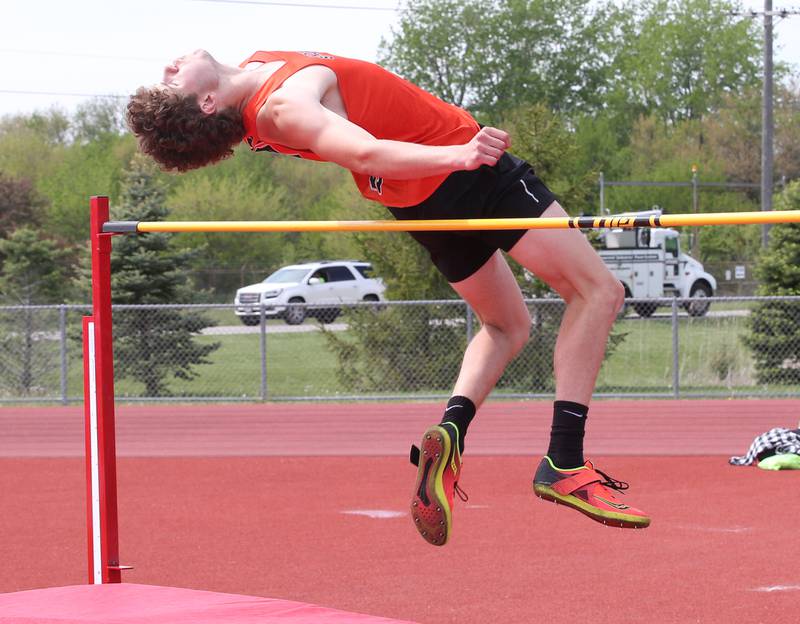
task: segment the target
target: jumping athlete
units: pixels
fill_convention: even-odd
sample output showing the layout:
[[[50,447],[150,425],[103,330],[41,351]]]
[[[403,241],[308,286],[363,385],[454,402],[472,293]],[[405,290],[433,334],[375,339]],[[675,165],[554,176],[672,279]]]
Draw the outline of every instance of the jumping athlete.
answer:
[[[469,113],[443,101],[375,64],[317,52],[256,52],[237,67],[219,63],[206,51],[198,50],[165,66],[162,83],[138,89],[128,104],[127,121],[141,148],[167,170],[187,171],[227,158],[242,139],[253,149],[336,163],[350,171],[362,195],[386,206],[397,219],[561,217],[567,214],[528,164],[508,153],[509,135],[501,129],[480,126]],[[590,401],[612,324],[623,302],[624,291],[579,230],[417,232],[410,234],[429,251],[433,263],[481,320],[481,329],[468,344],[454,389],[440,422],[424,431],[420,448],[412,447],[412,460],[419,466],[411,504],[412,519],[425,541],[441,546],[451,537],[453,501],[461,474],[465,435],[471,420],[504,371],[529,338],[531,317],[502,250],[553,288],[567,302],[553,356],[556,390],[550,444],[534,475],[533,488],[536,496],[570,506],[595,520],[619,527],[647,527],[651,521],[645,513],[622,502],[616,493],[629,486],[596,469],[583,455],[583,437]]]

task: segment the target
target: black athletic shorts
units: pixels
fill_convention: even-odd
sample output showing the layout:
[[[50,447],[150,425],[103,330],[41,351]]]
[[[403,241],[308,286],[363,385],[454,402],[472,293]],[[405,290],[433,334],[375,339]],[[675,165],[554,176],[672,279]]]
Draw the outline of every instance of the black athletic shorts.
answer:
[[[422,203],[411,207],[397,208],[389,207],[390,212],[399,220],[420,219],[537,218],[557,198],[536,175],[529,164],[506,152],[494,167],[483,166],[471,171],[457,171],[449,175],[434,193]],[[453,284],[470,276],[483,266],[498,249],[509,251],[527,230],[477,230],[470,231],[410,232],[411,236],[427,249],[435,266]]]

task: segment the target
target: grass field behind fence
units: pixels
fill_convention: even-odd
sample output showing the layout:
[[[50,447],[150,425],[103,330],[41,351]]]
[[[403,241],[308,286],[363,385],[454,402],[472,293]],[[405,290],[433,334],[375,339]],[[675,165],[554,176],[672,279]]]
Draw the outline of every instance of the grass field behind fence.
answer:
[[[709,389],[722,390],[735,388],[752,389],[756,386],[753,374],[753,362],[749,351],[743,344],[740,337],[746,334],[746,319],[741,317],[719,318],[704,318],[692,319],[680,318],[678,326],[678,347],[679,387],[682,392],[700,391]],[[598,392],[614,392],[626,389],[634,391],[668,392],[672,390],[673,378],[673,336],[671,320],[667,318],[645,320],[631,319],[616,322],[614,333],[626,333],[625,339],[612,355],[604,361],[598,380]]]
[[[689,319],[681,317],[678,327],[679,344],[680,392],[687,393],[708,391],[738,393],[756,390],[765,391],[754,382],[752,357],[740,338],[746,333],[746,319],[741,317],[703,318]],[[670,318],[641,319],[630,317],[616,322],[613,332],[626,334],[624,340],[602,366],[597,385],[597,393],[672,393],[673,373],[672,327]],[[319,331],[304,333],[267,333],[267,394],[269,398],[292,397],[330,397],[353,394],[340,386],[336,374],[338,363]],[[196,367],[197,377],[191,381],[172,379],[169,385],[173,396],[214,397],[229,397],[258,400],[261,396],[260,333],[198,336],[200,342],[219,342],[221,347],[210,355],[210,364]],[[71,349],[68,390],[70,397],[79,397],[82,393],[82,365],[78,349]],[[140,397],[143,393],[143,385],[129,379],[119,378],[116,382],[117,396]],[[442,386],[428,389],[428,393],[447,394],[454,380],[443,380]],[[787,393],[792,388],[776,387],[777,393]],[[53,387],[58,389],[58,381],[53,379]]]
[[[782,396],[796,394],[797,387],[757,384],[752,355],[741,339],[748,334],[746,317],[734,314],[728,316],[678,317],[679,395],[748,395]],[[632,315],[617,321],[612,331],[624,335],[624,339],[604,362],[597,383],[597,394],[673,394],[673,336],[671,318],[663,313],[647,320]],[[337,373],[339,363],[319,331],[284,333],[267,333],[267,398],[348,396],[356,393],[340,384]],[[190,381],[169,379],[169,390],[172,397],[223,397],[258,401],[262,396],[260,333],[256,332],[200,336],[195,339],[204,343],[219,342],[221,347],[210,355],[210,364],[194,367],[198,377]],[[58,341],[48,341],[47,349],[52,365],[31,393],[31,397],[61,397]],[[83,395],[83,373],[82,356],[78,340],[69,339],[67,395],[75,401]],[[119,399],[144,397],[144,385],[133,380],[117,377],[115,384]],[[444,395],[450,392],[453,379],[444,379],[439,387],[426,388],[414,393],[401,393],[392,388],[385,388],[385,395]],[[209,312],[221,327],[242,328],[230,310],[217,309]],[[270,320],[268,326],[277,330],[287,328],[282,320]],[[496,391],[495,395],[527,392],[526,388]],[[316,321],[309,319],[302,328],[316,328]]]

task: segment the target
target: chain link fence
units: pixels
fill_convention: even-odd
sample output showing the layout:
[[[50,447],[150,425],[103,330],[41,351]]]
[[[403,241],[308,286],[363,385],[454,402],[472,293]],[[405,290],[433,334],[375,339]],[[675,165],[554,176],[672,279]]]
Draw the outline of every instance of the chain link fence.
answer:
[[[113,306],[116,394],[121,401],[193,401],[330,400],[436,398],[448,396],[457,375],[465,347],[481,326],[477,318],[461,300],[362,303],[315,310],[301,305],[306,321],[292,325],[262,314],[255,325],[242,323],[231,305]],[[628,300],[625,311],[615,323],[594,396],[603,397],[779,397],[800,395],[800,297],[732,297],[698,301],[684,299]],[[82,402],[81,316],[91,313],[87,306],[0,306],[0,402]],[[509,366],[495,389],[494,397],[519,398],[551,397],[553,392],[552,356],[564,303],[557,297],[527,300],[532,320],[531,339],[523,351]],[[710,310],[699,316],[700,310],[710,301]]]

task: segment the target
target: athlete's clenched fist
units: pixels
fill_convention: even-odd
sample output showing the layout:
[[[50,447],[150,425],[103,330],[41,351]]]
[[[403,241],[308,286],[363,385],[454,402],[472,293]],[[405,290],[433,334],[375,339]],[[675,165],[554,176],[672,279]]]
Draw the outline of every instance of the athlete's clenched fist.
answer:
[[[476,169],[483,165],[494,166],[502,155],[510,146],[510,137],[508,133],[502,130],[491,127],[484,127],[474,136],[470,142],[464,145],[465,151],[465,164],[464,169],[470,170]]]

